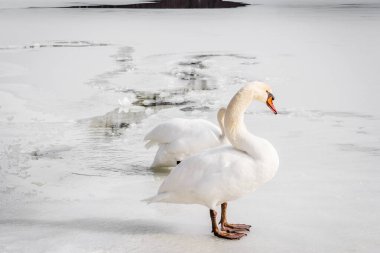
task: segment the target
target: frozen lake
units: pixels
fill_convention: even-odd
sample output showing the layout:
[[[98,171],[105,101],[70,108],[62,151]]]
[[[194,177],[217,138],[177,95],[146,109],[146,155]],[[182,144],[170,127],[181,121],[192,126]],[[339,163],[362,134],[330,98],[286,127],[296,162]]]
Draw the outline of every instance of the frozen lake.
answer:
[[[171,252],[316,252],[376,252],[380,246],[380,181],[380,115],[379,111],[380,77],[380,5],[364,4],[276,5],[254,5],[232,9],[180,10],[76,9],[31,9],[26,7],[46,6],[47,2],[34,0],[27,3],[5,0],[0,6],[0,252]],[[147,205],[139,201],[154,194],[168,171],[155,171],[149,168],[156,149],[145,150],[143,136],[155,125],[173,117],[202,118],[215,122],[218,108],[226,105],[233,94],[247,82],[261,79],[272,86],[279,115],[274,116],[263,104],[253,104],[247,112],[246,121],[250,131],[269,140],[280,153],[280,167],[277,176],[258,191],[230,204],[230,221],[253,224],[253,231],[240,241],[225,241],[211,236],[208,210],[201,206],[160,204]],[[50,7],[70,4],[62,0],[47,1]]]

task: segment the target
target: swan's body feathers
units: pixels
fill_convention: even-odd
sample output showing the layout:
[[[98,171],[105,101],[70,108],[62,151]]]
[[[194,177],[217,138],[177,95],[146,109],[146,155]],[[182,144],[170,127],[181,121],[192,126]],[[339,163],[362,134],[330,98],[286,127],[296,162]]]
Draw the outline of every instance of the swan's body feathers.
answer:
[[[152,198],[150,202],[161,202],[191,204],[201,204],[213,209],[218,205],[224,202],[234,200],[249,192],[253,191],[260,185],[268,180],[261,172],[261,166],[260,162],[256,161],[245,152],[237,150],[230,146],[225,146],[208,150],[184,160],[172,171],[160,187],[157,195]]]

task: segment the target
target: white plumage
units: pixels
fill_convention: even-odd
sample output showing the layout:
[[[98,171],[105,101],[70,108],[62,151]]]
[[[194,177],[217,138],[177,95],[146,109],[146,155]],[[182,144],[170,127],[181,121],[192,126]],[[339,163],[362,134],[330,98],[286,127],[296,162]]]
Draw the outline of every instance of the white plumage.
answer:
[[[203,205],[211,209],[215,210],[217,206],[225,202],[235,200],[248,193],[253,191],[258,187],[272,178],[276,174],[278,163],[277,153],[273,153],[273,163],[271,167],[267,166],[267,163],[260,159],[254,159],[248,154],[229,145],[221,147],[210,149],[190,157],[184,160],[172,170],[160,187],[157,195],[146,201],[151,202],[160,202]],[[257,142],[261,142],[262,149],[272,150],[271,144],[262,138],[255,137]]]
[[[253,100],[265,102],[276,115],[277,112],[273,104],[274,99],[269,86],[263,83],[253,83],[245,86],[233,97],[226,110],[224,122],[224,130],[228,139],[232,145],[210,149],[187,158],[174,168],[159,188],[157,195],[145,200],[149,202],[161,202],[187,204],[199,204],[209,207],[214,235],[228,239],[238,239],[247,234],[238,229],[249,230],[250,225],[240,224],[228,224],[225,216],[228,201],[235,200],[244,195],[255,190],[259,186],[268,181],[276,174],[279,163],[278,154],[274,147],[266,140],[249,133],[244,123],[244,113]],[[222,203],[221,231],[217,225],[215,208]],[[228,231],[225,227],[232,229]]]
[[[209,121],[201,119],[189,119],[175,118],[158,125],[154,128],[145,136],[144,141],[148,141],[145,146],[149,148],[155,145],[159,146],[155,157],[151,167],[172,167],[176,166],[178,162],[190,156],[206,149],[218,146],[226,143],[222,129]],[[223,120],[225,109],[221,108],[218,113],[218,119],[220,123]]]
[[[162,202],[204,205],[211,209],[215,209],[217,205],[237,198],[255,188],[255,180],[251,179],[258,177],[251,168],[256,165],[254,160],[245,153],[230,146],[225,147],[221,147],[209,150],[184,160],[173,170],[160,187],[157,195],[148,201],[151,202]]]

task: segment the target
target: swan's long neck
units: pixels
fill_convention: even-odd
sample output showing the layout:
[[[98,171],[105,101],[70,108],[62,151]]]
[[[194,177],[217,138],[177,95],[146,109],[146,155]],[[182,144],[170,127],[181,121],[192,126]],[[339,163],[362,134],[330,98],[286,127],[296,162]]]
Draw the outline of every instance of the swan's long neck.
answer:
[[[274,159],[272,158],[277,156],[277,153],[273,147],[269,142],[262,138],[256,136],[252,134],[248,131],[244,122],[244,114],[247,109],[251,103],[257,96],[255,89],[251,86],[246,86],[239,91],[232,99],[229,104],[226,111],[225,116],[224,124],[225,128],[224,130],[227,137],[232,145],[237,149],[244,151],[254,158],[263,161],[269,161]]]
[[[232,145],[238,148],[237,137],[239,133],[246,131],[246,127],[244,123],[244,113],[251,103],[252,99],[251,92],[243,88],[232,98],[228,106],[225,114],[224,125],[224,130],[227,137],[230,141]]]

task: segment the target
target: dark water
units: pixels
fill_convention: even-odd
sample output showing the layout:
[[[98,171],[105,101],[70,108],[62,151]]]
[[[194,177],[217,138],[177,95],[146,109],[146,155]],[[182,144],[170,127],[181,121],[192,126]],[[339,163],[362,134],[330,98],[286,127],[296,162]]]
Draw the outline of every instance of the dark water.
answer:
[[[143,8],[152,9],[184,9],[207,8],[232,8],[241,7],[249,4],[238,2],[225,1],[217,0],[162,0],[160,1],[155,1],[147,3],[116,5],[103,4],[95,5],[78,5],[74,6],[62,7],[60,8],[140,8],[145,9]]]

